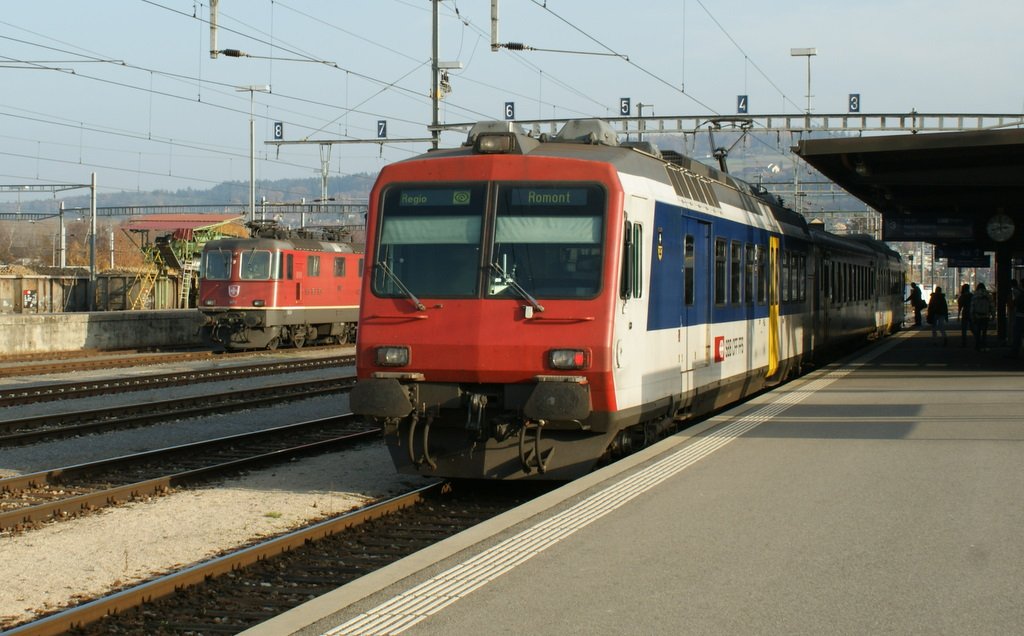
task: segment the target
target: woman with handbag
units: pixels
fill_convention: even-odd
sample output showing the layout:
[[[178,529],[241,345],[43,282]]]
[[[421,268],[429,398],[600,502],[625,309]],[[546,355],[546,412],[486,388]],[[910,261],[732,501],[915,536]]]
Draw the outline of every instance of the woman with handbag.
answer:
[[[911,287],[909,295],[905,300],[905,302],[910,302],[914,312],[914,326],[921,326],[922,322],[922,311],[927,305],[923,299],[921,290],[916,282],[910,282]]]

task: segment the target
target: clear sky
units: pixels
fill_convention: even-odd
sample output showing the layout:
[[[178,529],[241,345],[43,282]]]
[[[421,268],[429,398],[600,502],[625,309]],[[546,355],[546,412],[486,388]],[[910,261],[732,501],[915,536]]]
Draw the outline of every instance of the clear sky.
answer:
[[[430,120],[431,1],[427,0],[219,0],[218,48],[245,50],[252,58],[210,57],[209,0],[37,0],[6,4],[0,23],[0,184],[86,183],[96,171],[100,192],[205,189],[224,181],[248,181],[250,93],[236,91],[238,86],[271,85],[271,94],[254,93],[258,179],[320,177],[320,145],[272,147],[263,143],[273,137],[273,122],[284,122],[284,140],[376,139],[378,120],[387,120],[389,138],[423,138]],[[440,61],[460,61],[464,68],[450,72],[451,93],[441,103],[441,122],[453,123],[504,118],[504,103],[514,101],[518,119],[616,116],[620,96],[648,104],[656,115],[735,114],[737,94],[749,95],[751,114],[800,113],[806,105],[806,58],[791,57],[791,47],[816,47],[811,63],[812,109],[818,113],[844,113],[849,93],[860,93],[863,113],[1024,113],[1024,3],[1019,0],[784,0],[768,3],[734,0],[500,0],[499,39],[545,50],[491,52],[489,0],[445,0],[440,7]],[[367,172],[425,150],[428,144],[334,145],[329,166],[331,176]],[[442,146],[458,145],[462,136],[445,134]],[[0,204],[20,195],[0,193]]]

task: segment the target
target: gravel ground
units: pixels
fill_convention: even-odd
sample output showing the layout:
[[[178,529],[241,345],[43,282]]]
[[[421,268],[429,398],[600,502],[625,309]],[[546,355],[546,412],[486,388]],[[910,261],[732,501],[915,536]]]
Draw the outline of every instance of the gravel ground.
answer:
[[[287,531],[426,482],[423,478],[396,475],[383,443],[368,445],[351,453],[333,454],[304,459],[221,482],[99,512],[83,518],[49,525],[35,531],[0,537],[0,629],[8,628],[37,616],[214,556],[226,550]],[[348,411],[347,396],[333,396],[205,418],[170,422],[150,427],[11,449],[0,449],[0,476],[55,468],[141,450],[280,425]],[[19,416],[11,412],[4,412],[0,420]],[[204,391],[210,383],[186,388]],[[144,399],[140,391],[133,399]]]

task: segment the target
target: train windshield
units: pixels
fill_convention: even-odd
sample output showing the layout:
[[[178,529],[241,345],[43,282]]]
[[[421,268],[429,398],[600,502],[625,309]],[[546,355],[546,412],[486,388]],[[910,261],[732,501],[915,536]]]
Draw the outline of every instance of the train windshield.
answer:
[[[203,269],[201,276],[206,279],[211,280],[228,280],[231,274],[232,252],[228,250],[209,250],[206,254],[201,264]]]
[[[543,298],[592,298],[600,292],[605,199],[605,191],[598,185],[573,184],[561,186],[546,184],[512,184],[499,186],[498,192],[493,245],[491,251],[491,271],[487,291],[488,296],[517,296]]]
[[[475,297],[478,293],[483,218],[486,201],[486,184],[466,184],[453,187],[408,186],[389,189],[384,195],[375,267],[372,280],[372,290],[379,297]]]
[[[240,278],[243,280],[267,280],[271,278],[271,269],[272,259],[271,252],[264,250],[257,250],[254,249],[242,251],[240,255]]]
[[[489,192],[487,184],[408,185],[389,188],[383,195],[372,290],[378,297],[406,297],[418,306],[420,297],[471,297],[522,298],[539,308],[534,298],[592,298],[600,292],[606,203],[607,197],[601,185],[586,183],[497,183]],[[493,204],[487,204],[490,191]]]

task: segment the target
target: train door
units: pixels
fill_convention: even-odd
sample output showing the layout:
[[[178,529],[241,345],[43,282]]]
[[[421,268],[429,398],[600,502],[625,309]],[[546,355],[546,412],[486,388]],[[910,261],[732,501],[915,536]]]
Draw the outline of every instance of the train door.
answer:
[[[821,269],[818,287],[820,297],[816,302],[814,309],[815,333],[818,340],[815,344],[829,342],[829,322],[831,299],[832,272],[831,261],[827,254],[822,254],[820,259]]]
[[[710,365],[712,356],[711,345],[711,286],[712,282],[710,274],[711,242],[711,223],[684,217],[682,225],[683,229],[683,311],[685,330],[684,350],[689,358],[684,366],[684,372]]]
[[[769,251],[768,302],[769,306],[768,343],[768,359],[767,378],[772,379],[779,370],[780,348],[780,291],[779,287],[780,281],[780,239],[772,235],[769,239]]]

